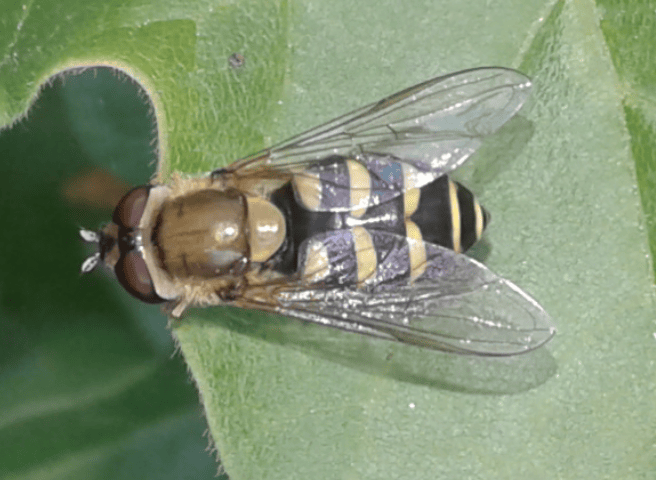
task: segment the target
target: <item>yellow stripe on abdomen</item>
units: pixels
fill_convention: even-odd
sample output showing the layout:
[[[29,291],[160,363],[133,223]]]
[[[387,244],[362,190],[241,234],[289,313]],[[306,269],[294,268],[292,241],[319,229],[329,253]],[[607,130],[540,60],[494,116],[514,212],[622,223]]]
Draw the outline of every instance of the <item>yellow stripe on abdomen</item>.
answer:
[[[410,220],[406,220],[405,224],[407,241],[409,249],[410,273],[411,280],[414,280],[423,274],[427,267],[425,246],[421,232],[418,226]]]
[[[460,206],[457,194],[457,185],[449,178],[449,196],[451,217],[453,250],[456,252],[461,252],[461,217]]]
[[[475,222],[475,226],[476,240],[480,239],[483,233],[484,223],[484,217],[482,209],[479,203],[475,197],[474,199],[474,206]]]
[[[420,197],[421,195],[420,190],[417,186],[417,169],[406,163],[402,164],[404,187],[404,218],[408,218],[415,213],[419,205]]]
[[[303,280],[309,283],[317,283],[325,279],[331,272],[331,266],[328,251],[326,246],[321,240],[311,240],[307,246],[305,263],[302,273]]]
[[[299,199],[302,206],[311,211],[319,211],[322,203],[322,181],[319,174],[314,172],[305,171],[294,175],[292,181],[293,187]]]
[[[347,160],[346,163],[348,169],[350,181],[350,195],[351,215],[356,218],[360,217],[365,213],[369,206],[371,193],[371,179],[369,171],[360,163],[354,160]]]
[[[363,227],[353,227],[352,231],[355,253],[357,261],[357,279],[358,283],[362,283],[366,281],[374,278],[377,267],[377,259],[376,250],[371,236],[367,230]]]

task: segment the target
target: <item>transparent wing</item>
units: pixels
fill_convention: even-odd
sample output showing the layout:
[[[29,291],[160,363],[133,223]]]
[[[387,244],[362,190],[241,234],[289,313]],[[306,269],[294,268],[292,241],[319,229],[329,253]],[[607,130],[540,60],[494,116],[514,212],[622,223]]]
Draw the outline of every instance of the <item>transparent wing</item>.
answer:
[[[280,289],[277,296],[278,305],[276,311],[280,314],[331,327],[429,348],[460,353],[501,356],[519,354],[535,349],[547,342],[555,334],[555,328],[549,316],[537,302],[511,282],[496,275],[480,263],[466,256],[441,247],[433,246],[427,260],[426,272],[413,283],[404,280],[380,284],[372,288],[311,286],[307,288]]]
[[[502,68],[480,68],[451,74],[430,80],[402,91],[371,105],[366,106],[292,138],[276,146],[236,162],[228,167],[227,171],[245,173],[253,169],[280,170],[293,173],[301,172],[308,164],[332,155],[340,155],[356,158],[363,153],[389,154],[399,158],[423,172],[433,172],[433,179],[458,167],[479,147],[481,138],[496,131],[518,111],[530,94],[531,82],[527,77],[513,70]]]

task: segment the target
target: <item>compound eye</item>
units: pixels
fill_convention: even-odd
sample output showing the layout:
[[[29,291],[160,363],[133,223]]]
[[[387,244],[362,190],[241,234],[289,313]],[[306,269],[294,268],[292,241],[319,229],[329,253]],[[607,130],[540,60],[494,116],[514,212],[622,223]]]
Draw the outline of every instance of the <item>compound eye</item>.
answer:
[[[137,251],[130,251],[122,256],[115,267],[115,271],[117,278],[126,291],[141,301],[148,303],[160,303],[166,301],[158,296],[156,292],[149,272],[146,263]]]
[[[150,186],[140,186],[129,191],[119,202],[113,213],[113,221],[122,228],[134,228],[138,227],[144,212],[148,198]]]

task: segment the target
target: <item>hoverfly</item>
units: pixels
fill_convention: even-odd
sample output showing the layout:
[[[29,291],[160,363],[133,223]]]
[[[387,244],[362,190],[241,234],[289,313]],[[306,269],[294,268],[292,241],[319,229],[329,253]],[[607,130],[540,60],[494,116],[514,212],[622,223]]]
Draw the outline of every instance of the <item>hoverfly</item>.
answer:
[[[532,89],[528,77],[506,68],[479,68],[432,79],[357,110],[211,173],[191,178],[174,174],[169,183],[140,186],[127,193],[116,207],[111,223],[98,232],[81,230],[83,240],[97,244],[98,250],[82,264],[81,272],[90,272],[101,262],[114,271],[119,282],[132,295],[147,303],[167,303],[173,316],[180,317],[187,307],[228,305],[262,310],[348,331],[445,351],[484,355],[512,355],[535,349],[546,342],[556,333],[549,316],[532,297],[463,253],[479,239],[490,217],[469,190],[446,176],[467,161],[485,136],[496,131],[519,111]]]

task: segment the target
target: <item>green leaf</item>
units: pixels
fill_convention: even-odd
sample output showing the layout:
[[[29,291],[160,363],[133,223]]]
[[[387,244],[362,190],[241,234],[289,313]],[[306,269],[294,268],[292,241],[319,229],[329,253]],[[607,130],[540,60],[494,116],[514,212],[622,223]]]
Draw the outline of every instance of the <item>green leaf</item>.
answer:
[[[153,3],[142,2],[97,5],[69,2],[1,6],[0,117],[6,124],[24,113],[43,83],[63,68],[99,64],[117,65],[140,81],[152,100],[158,131],[161,179],[173,171],[202,172],[437,74],[483,65],[515,66],[534,78],[532,102],[505,134],[518,140],[499,152],[493,144],[473,161],[472,183],[494,218],[487,235],[489,267],[536,295],[558,324],[557,339],[533,354],[507,359],[482,359],[430,352],[299,324],[294,321],[226,308],[196,311],[174,325],[174,332],[200,392],[210,429],[226,469],[233,480],[265,478],[645,478],[655,470],[653,266],[648,259],[656,234],[654,202],[654,66],[651,53],[656,3],[530,2],[381,2],[327,2]],[[115,476],[105,451],[141,451],[164,427],[180,425],[190,407],[172,391],[155,393],[154,382],[172,368],[136,321],[148,313],[101,276],[79,282],[74,270],[85,255],[74,241],[76,224],[92,224],[100,216],[69,207],[58,196],[63,183],[83,168],[101,164],[115,171],[137,161],[126,135],[106,132],[119,141],[101,150],[102,132],[85,132],[88,116],[75,93],[61,117],[40,116],[36,107],[26,122],[0,133],[5,183],[2,244],[12,253],[3,263],[0,390],[5,421],[0,424],[0,444],[11,445],[0,463],[4,476],[90,476],[89,469]],[[29,135],[49,122],[56,141],[47,144]],[[228,59],[235,51],[245,57],[245,65],[231,68]],[[171,459],[162,448],[152,448],[147,458]],[[76,137],[62,137],[57,128],[69,122]],[[141,463],[124,461],[131,473]],[[141,175],[122,173],[134,181]]]

